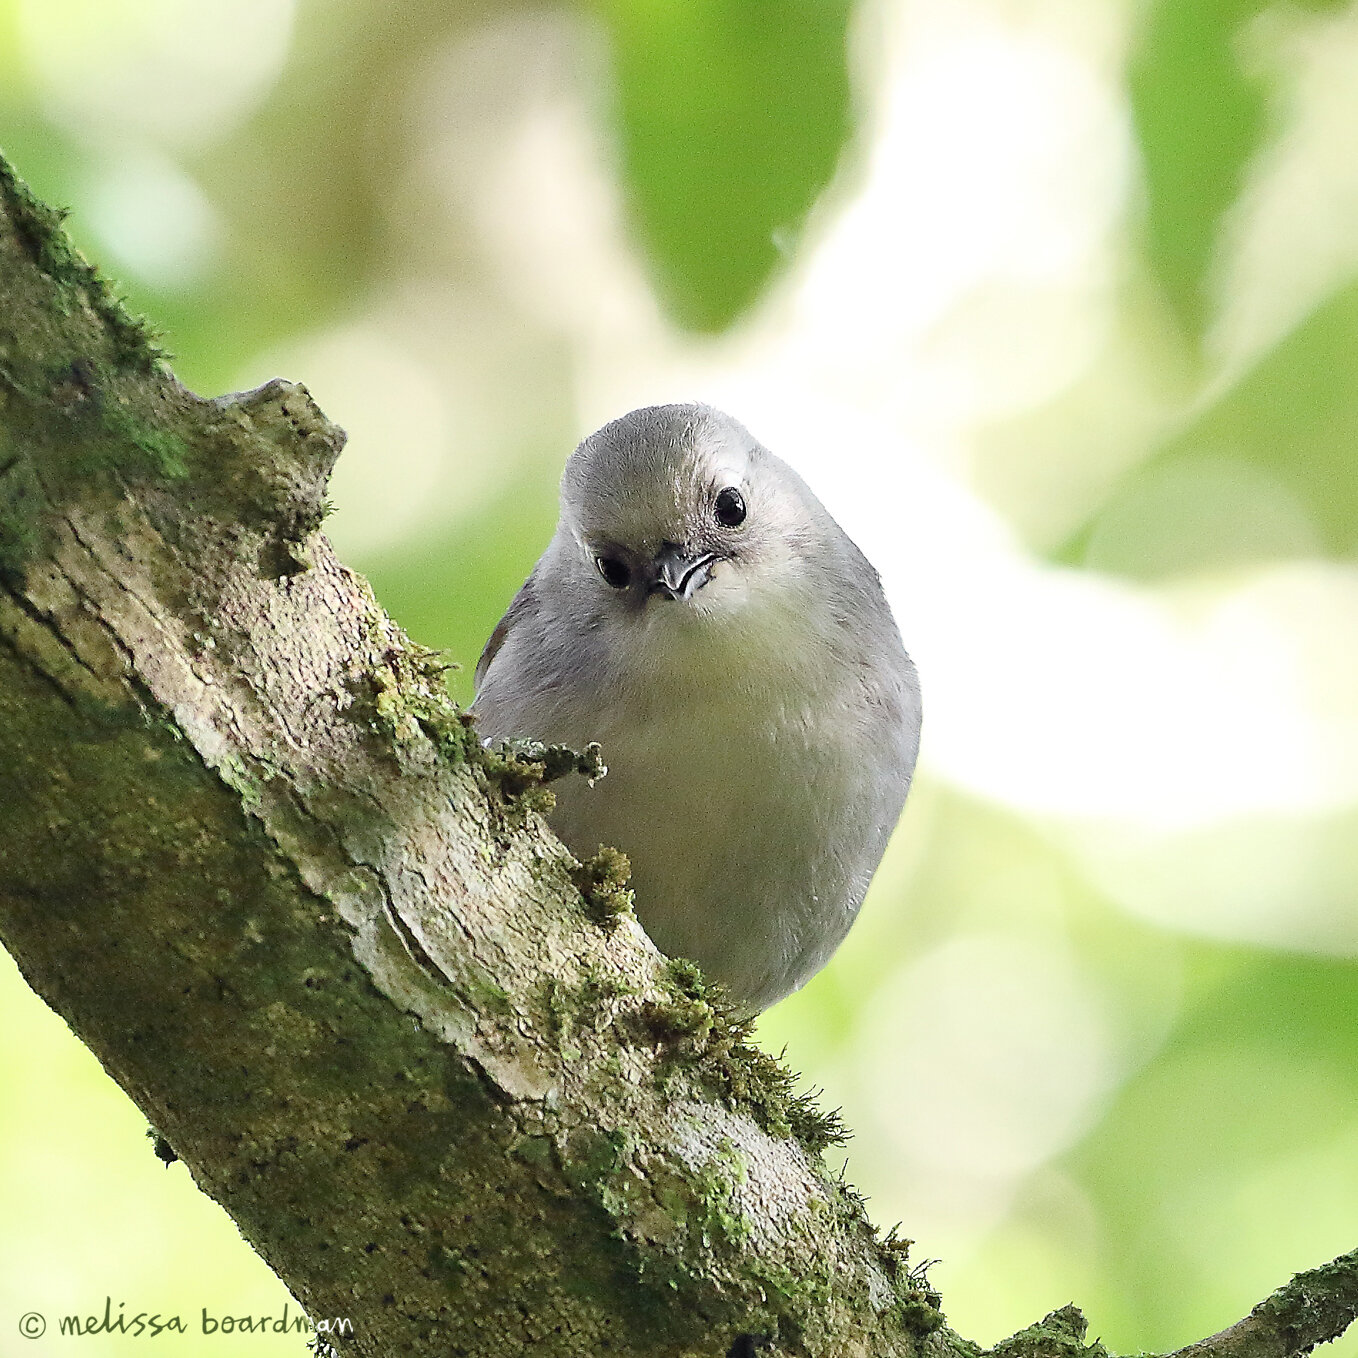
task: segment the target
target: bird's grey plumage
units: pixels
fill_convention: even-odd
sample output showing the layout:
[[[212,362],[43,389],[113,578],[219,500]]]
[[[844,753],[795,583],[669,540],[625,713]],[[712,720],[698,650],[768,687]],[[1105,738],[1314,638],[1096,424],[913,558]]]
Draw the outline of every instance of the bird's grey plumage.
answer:
[[[524,737],[575,746],[600,741],[610,772],[596,785],[562,784],[551,824],[578,856],[614,844],[631,859],[638,916],[657,944],[670,955],[694,958],[742,1010],[757,1012],[804,983],[828,960],[853,921],[906,798],[916,756],[920,716],[918,684],[874,570],[795,472],[757,443],[739,423],[708,406],[670,405],[634,411],[586,438],[566,464],[557,533],[489,641],[477,669],[474,710],[484,738]]]

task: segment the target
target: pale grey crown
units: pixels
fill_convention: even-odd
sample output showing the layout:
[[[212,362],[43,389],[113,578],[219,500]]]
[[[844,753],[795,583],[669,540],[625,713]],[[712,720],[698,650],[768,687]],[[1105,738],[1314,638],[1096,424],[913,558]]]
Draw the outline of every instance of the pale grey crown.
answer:
[[[567,462],[562,478],[560,535],[570,534],[582,564],[592,570],[598,554],[617,552],[635,566],[652,558],[666,543],[679,545],[692,554],[713,553],[745,570],[782,570],[795,560],[800,548],[833,527],[815,497],[793,471],[756,441],[744,426],[719,410],[701,404],[672,404],[634,411],[608,424],[583,441]],[[743,503],[746,518],[736,527],[723,526],[715,510],[719,494],[735,489]]]

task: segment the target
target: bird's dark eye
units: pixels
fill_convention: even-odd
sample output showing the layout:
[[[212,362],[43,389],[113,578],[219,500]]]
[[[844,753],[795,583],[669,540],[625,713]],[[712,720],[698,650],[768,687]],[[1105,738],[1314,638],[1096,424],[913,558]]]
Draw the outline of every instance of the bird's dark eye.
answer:
[[[615,589],[624,590],[630,585],[632,576],[631,571],[627,564],[618,558],[614,557],[598,556],[595,561],[600,573],[608,585]]]
[[[745,520],[747,511],[743,496],[735,487],[724,488],[718,495],[715,504],[715,512],[718,522],[729,529],[738,526]]]

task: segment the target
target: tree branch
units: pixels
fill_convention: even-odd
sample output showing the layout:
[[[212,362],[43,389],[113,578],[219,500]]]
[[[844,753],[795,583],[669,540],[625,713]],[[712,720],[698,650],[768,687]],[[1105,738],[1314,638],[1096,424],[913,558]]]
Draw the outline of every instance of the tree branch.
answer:
[[[1298,1275],[1259,1304],[1244,1319],[1216,1335],[1177,1351],[1171,1358],[1294,1358],[1342,1335],[1358,1316],[1358,1248],[1329,1263]]]
[[[68,244],[57,219],[0,163],[0,805],[0,934],[31,984],[69,1023],[312,1315],[352,1319],[356,1354],[593,1355],[753,1354],[916,1355],[978,1352],[943,1326],[937,1296],[869,1226],[857,1197],[822,1168],[835,1124],[790,1094],[790,1077],[728,1021],[691,966],[662,959],[620,904],[615,861],[576,865],[537,815],[550,795],[544,756],[485,753],[446,694],[438,658],[411,645],[319,535],[325,483],[343,440],[300,387],[281,382],[223,400],[203,401],[176,384],[147,334]]]

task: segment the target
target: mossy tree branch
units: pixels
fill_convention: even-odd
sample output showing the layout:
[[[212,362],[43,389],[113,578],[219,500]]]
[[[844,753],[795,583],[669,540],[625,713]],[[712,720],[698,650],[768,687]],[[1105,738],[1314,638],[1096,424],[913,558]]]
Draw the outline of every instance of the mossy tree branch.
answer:
[[[661,959],[627,912],[617,859],[576,865],[542,823],[546,776],[570,763],[551,750],[487,755],[446,695],[437,658],[411,645],[319,535],[326,479],[343,440],[300,387],[277,381],[246,395],[203,401],[177,384],[147,335],[67,242],[59,223],[0,162],[0,805],[0,934],[33,987],[67,1020],[312,1315],[351,1319],[355,1354],[586,1355],[977,1355],[943,1324],[938,1299],[820,1161],[835,1124],[790,1095],[788,1077],[725,1018],[692,968]],[[1088,1351],[1073,1309],[1000,1346],[1009,1354]],[[1332,1264],[1335,1297],[1358,1276],[1352,1256]],[[1351,1299],[1324,1312],[1335,1334],[1353,1317]],[[1193,1350],[1268,1355],[1305,1352],[1298,1346]]]

